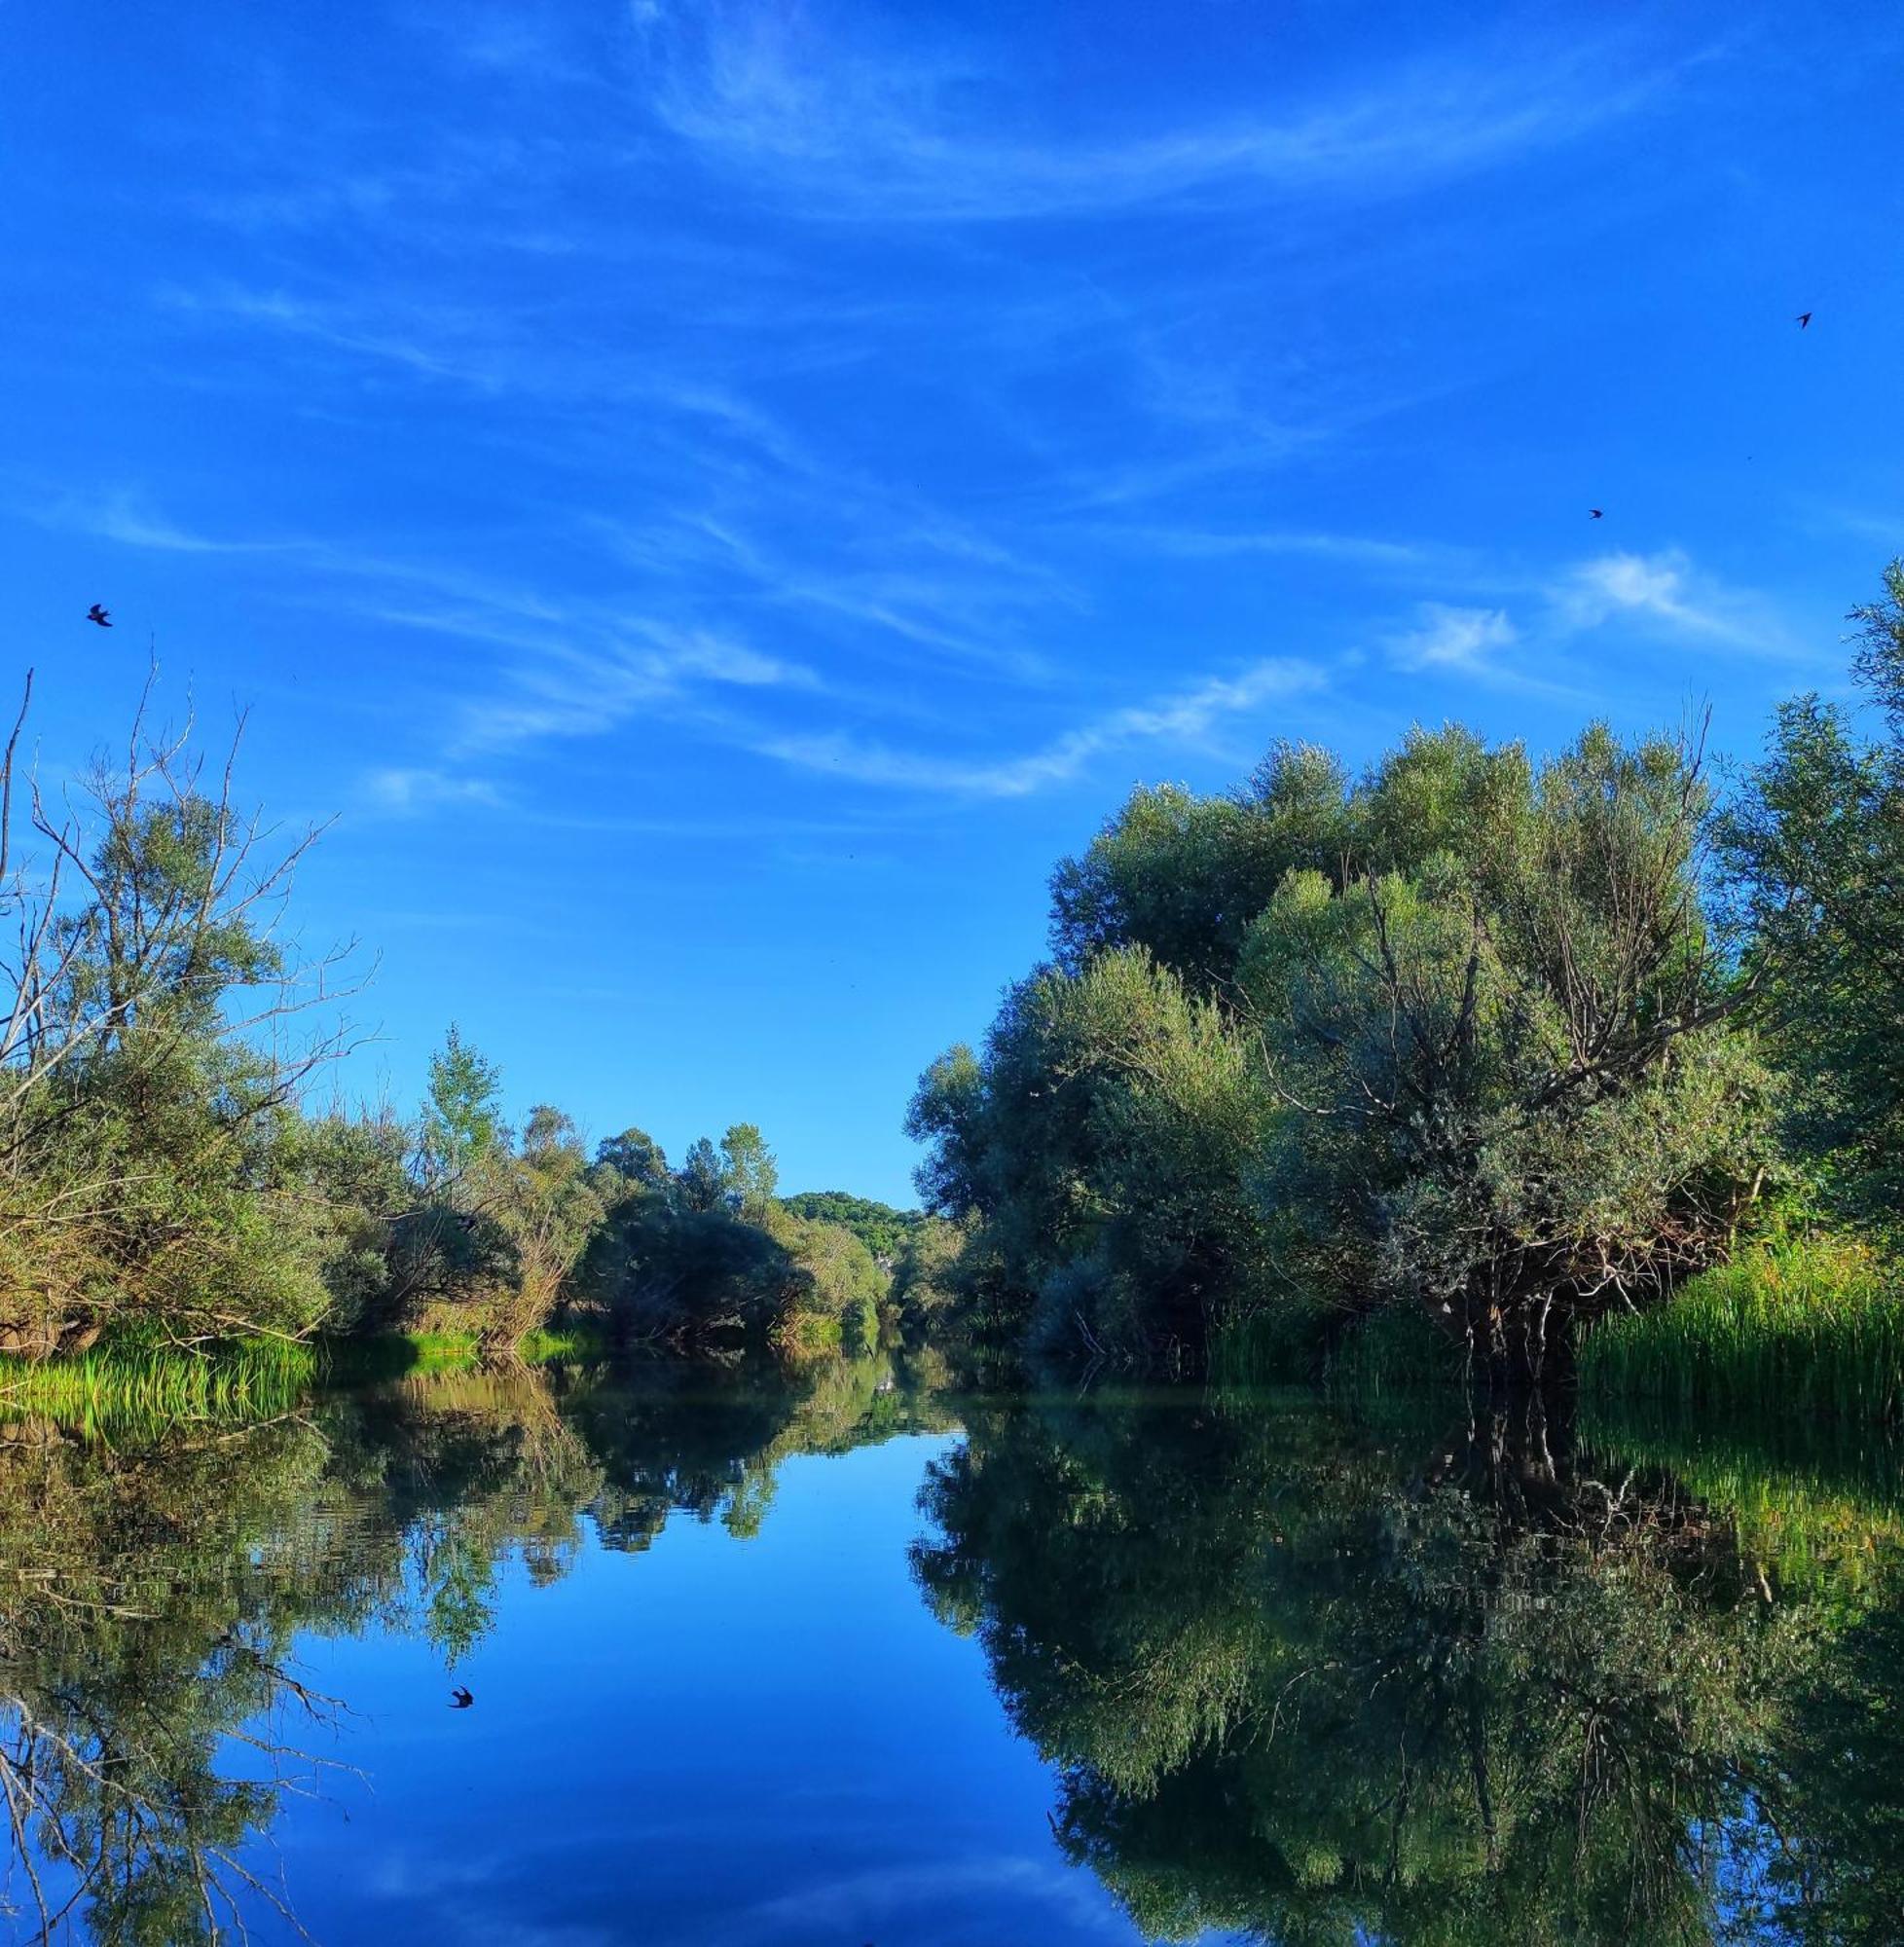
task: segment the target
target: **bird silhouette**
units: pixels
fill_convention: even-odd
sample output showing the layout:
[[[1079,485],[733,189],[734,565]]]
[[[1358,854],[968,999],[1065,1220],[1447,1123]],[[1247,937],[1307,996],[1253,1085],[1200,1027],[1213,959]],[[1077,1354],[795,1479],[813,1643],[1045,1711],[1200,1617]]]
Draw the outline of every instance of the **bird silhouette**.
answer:
[[[1810,311],[1797,314],[1796,319],[1802,329],[1807,328],[1813,313]]]
[[[1595,507],[1590,509],[1590,518],[1599,520],[1603,518],[1603,510]]]
[[[455,1709],[466,1709],[473,1704],[473,1695],[466,1687],[458,1685],[453,1688],[451,1708]]]
[[[108,612],[101,605],[94,603],[88,611],[87,619],[98,626],[108,628],[113,626]]]

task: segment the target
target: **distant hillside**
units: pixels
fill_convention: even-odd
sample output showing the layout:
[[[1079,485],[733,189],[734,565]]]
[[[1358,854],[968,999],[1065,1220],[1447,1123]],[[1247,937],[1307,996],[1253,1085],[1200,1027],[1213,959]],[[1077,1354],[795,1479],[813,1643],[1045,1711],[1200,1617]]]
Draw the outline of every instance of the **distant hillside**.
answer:
[[[923,1211],[900,1210],[877,1201],[837,1191],[797,1193],[781,1198],[782,1207],[796,1217],[838,1225],[859,1237],[876,1257],[890,1264],[897,1257],[907,1237],[926,1220]]]

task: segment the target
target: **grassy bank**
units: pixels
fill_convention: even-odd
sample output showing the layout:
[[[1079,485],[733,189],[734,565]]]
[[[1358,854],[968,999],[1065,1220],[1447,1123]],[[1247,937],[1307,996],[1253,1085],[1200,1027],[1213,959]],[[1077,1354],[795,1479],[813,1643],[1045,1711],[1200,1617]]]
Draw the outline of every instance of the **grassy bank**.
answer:
[[[0,1357],[0,1419],[37,1417],[88,1431],[132,1425],[156,1427],[182,1420],[248,1420],[290,1411],[317,1380],[477,1370],[492,1360],[475,1335],[421,1334],[310,1344],[258,1337],[192,1351],[124,1338],[76,1357],[30,1361]],[[598,1334],[572,1330],[531,1332],[517,1350],[520,1362],[532,1365],[602,1358],[606,1348]]]
[[[78,1357],[35,1362],[0,1359],[0,1417],[41,1417],[91,1431],[125,1422],[155,1424],[197,1419],[240,1420],[273,1415],[292,1408],[317,1374],[317,1357],[309,1346],[276,1340],[253,1339],[197,1353],[129,1343],[104,1346]]]
[[[1582,1393],[1589,1398],[1655,1400],[1684,1408],[1838,1415],[1849,1419],[1893,1420],[1904,1407],[1904,1276],[1860,1245],[1843,1239],[1818,1237],[1751,1248],[1730,1265],[1695,1276],[1666,1304],[1648,1312],[1603,1320],[1588,1335],[1578,1362]]]
[[[334,1378],[371,1377],[382,1378],[417,1373],[472,1371],[497,1362],[497,1353],[475,1333],[421,1332],[331,1341],[325,1345],[324,1368]],[[584,1326],[556,1330],[538,1330],[526,1334],[514,1350],[513,1361],[530,1366],[607,1358],[610,1349],[604,1336]]]
[[[1444,1386],[1461,1378],[1460,1349],[1415,1305],[1387,1305],[1350,1320],[1325,1306],[1291,1302],[1264,1308],[1218,1332],[1211,1342],[1209,1376],[1216,1384],[1249,1386],[1320,1383],[1332,1394],[1359,1397]]]

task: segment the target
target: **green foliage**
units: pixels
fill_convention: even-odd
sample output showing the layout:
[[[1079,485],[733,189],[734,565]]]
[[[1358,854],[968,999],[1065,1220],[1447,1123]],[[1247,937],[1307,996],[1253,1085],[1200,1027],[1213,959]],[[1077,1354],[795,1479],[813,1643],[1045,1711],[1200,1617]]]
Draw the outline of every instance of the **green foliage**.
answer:
[[[306,1345],[254,1338],[190,1357],[160,1346],[142,1347],[130,1342],[106,1345],[74,1358],[29,1362],[0,1359],[0,1419],[33,1415],[111,1438],[153,1438],[181,1423],[203,1420],[249,1420],[289,1411],[310,1388],[317,1370],[316,1355]]]
[[[0,910],[18,943],[5,970],[13,984],[0,1061],[0,1349],[34,1356],[89,1344],[108,1322],[129,1323],[184,1345],[250,1331],[303,1335],[324,1315],[352,1247],[320,1206],[323,1160],[304,1139],[297,1092],[332,1046],[321,1033],[302,1056],[283,1052],[305,974],[275,938],[276,915],[301,845],[269,859],[257,827],[203,785],[202,767],[179,743],[148,745],[136,725],[125,768],[94,767],[70,821],[55,827],[34,799],[33,832],[45,850],[38,872],[8,874],[5,863],[17,834],[0,830]],[[4,826],[14,806],[9,751],[0,812]]]
[[[577,1301],[622,1344],[661,1344],[684,1351],[749,1343],[773,1346],[791,1358],[868,1351],[875,1345],[888,1279],[861,1239],[841,1226],[799,1215],[774,1196],[778,1166],[757,1126],[737,1123],[717,1147],[704,1137],[690,1147],[680,1170],[669,1175],[652,1145],[637,1131],[602,1153],[590,1179],[604,1211],[576,1272]]]
[[[510,1248],[511,1263],[505,1298],[493,1313],[488,1336],[511,1346],[546,1324],[564,1294],[566,1283],[603,1219],[604,1212],[589,1174],[587,1157],[571,1119],[543,1104],[531,1110],[518,1146],[494,1148],[480,1167],[476,1190],[479,1210],[496,1226]]]
[[[611,1172],[620,1184],[632,1189],[656,1189],[664,1185],[669,1173],[665,1151],[644,1131],[632,1125],[619,1135],[605,1140],[598,1146],[596,1164],[597,1170]]]
[[[454,1182],[488,1158],[501,1137],[500,1072],[464,1041],[457,1024],[450,1024],[443,1047],[430,1057],[427,1075],[427,1095],[421,1135],[421,1174],[426,1185]]]
[[[1246,793],[1206,799],[1174,786],[1140,789],[1079,860],[1063,861],[1052,877],[1053,944],[1060,967],[1077,973],[1100,953],[1135,946],[1198,990],[1219,987],[1229,977],[1251,922],[1290,869],[1341,867],[1350,842],[1346,773],[1334,755],[1311,745],[1278,745],[1259,768]]]
[[[1016,1323],[1047,1344],[1072,1340],[1123,1355],[1201,1342],[1214,1307],[1248,1286],[1259,1270],[1256,1223],[1243,1185],[1243,1169],[1260,1136],[1266,1104],[1242,1048],[1214,1003],[1191,993],[1141,946],[1101,953],[1074,974],[1048,971],[1013,989],[988,1039],[983,1062],[959,1049],[927,1072],[907,1124],[935,1147],[920,1177],[922,1191],[970,1222],[974,1259],[996,1258],[1008,1284],[1027,1295]]]
[[[1033,1341],[1131,1358],[1195,1353],[1274,1304],[1355,1313],[1398,1302],[1420,1307],[1485,1360],[1542,1360],[1550,1319],[1657,1295],[1723,1252],[1772,1156],[1766,1077],[1750,1038],[1731,1027],[1730,951],[1702,912],[1699,870],[1711,811],[1696,749],[1667,738],[1627,744],[1599,725],[1543,765],[1458,729],[1416,733],[1354,788],[1325,753],[1279,748],[1244,794],[1216,800],[1147,790],[1053,881],[1055,965],[1012,988],[980,1054],[956,1047],[923,1077],[906,1126],[930,1148],[918,1183],[931,1207],[968,1222],[972,1306]]]
[[[787,1254],[796,1275],[778,1333],[786,1341],[811,1337],[811,1327],[803,1328],[801,1320],[821,1321],[824,1339],[852,1356],[863,1356],[877,1349],[880,1306],[890,1283],[862,1240],[841,1225],[801,1218],[777,1207],[768,1213],[765,1228]]]
[[[1305,1384],[1322,1387],[1330,1397],[1365,1407],[1386,1395],[1444,1394],[1465,1378],[1461,1347],[1416,1306],[1386,1306],[1355,1315],[1322,1303],[1304,1304],[1292,1300],[1263,1306],[1227,1325],[1213,1338],[1207,1367],[1213,1381],[1226,1387]]]
[[[326,1377],[335,1382],[392,1378],[412,1373],[495,1371],[494,1351],[475,1331],[391,1334],[333,1341],[327,1346]],[[610,1348],[604,1335],[585,1326],[571,1325],[557,1329],[531,1328],[515,1343],[511,1364],[527,1367],[598,1361],[606,1357]]]
[[[892,1275],[890,1298],[902,1334],[909,1343],[940,1342],[953,1332],[955,1318],[966,1308],[960,1275],[968,1267],[965,1253],[967,1238],[962,1227],[938,1218],[924,1215],[909,1227]]]
[[[1833,1414],[1859,1421],[1895,1419],[1904,1409],[1904,1290],[1896,1271],[1856,1241],[1823,1235],[1750,1247],[1734,1262],[1691,1279],[1666,1305],[1647,1312],[1607,1317],[1591,1332],[1579,1352],[1582,1389],[1598,1397],[1656,1397],[1685,1408],[1722,1408],[1737,1412]]]
[[[674,1179],[675,1194],[685,1209],[696,1214],[709,1214],[718,1211],[725,1203],[728,1188],[725,1166],[713,1142],[704,1135],[692,1144]]]
[[[853,1232],[889,1270],[897,1266],[906,1245],[926,1220],[920,1211],[897,1209],[879,1201],[837,1191],[797,1193],[781,1198],[782,1207],[794,1216],[835,1224]]]
[[[740,1122],[727,1128],[720,1141],[722,1188],[747,1220],[761,1223],[774,1203],[778,1185],[778,1165],[757,1125]]]
[[[518,1138],[500,1121],[500,1073],[453,1028],[431,1064],[429,1099],[421,1120],[407,1196],[384,1214],[387,1239],[382,1294],[363,1321],[374,1331],[474,1337],[494,1352],[512,1353],[528,1335],[544,1327],[567,1295],[570,1277],[604,1218],[599,1181],[571,1119],[547,1103],[532,1107]]]
[[[1854,675],[1883,730],[1867,738],[1851,714],[1812,694],[1783,705],[1764,762],[1753,771],[1726,828],[1734,891],[1756,937],[1755,958],[1771,1043],[1785,1072],[1788,1135],[1822,1179],[1829,1200],[1843,1213],[1888,1228],[1904,1227],[1904,560],[1886,569],[1883,601],[1853,612],[1862,634]]]

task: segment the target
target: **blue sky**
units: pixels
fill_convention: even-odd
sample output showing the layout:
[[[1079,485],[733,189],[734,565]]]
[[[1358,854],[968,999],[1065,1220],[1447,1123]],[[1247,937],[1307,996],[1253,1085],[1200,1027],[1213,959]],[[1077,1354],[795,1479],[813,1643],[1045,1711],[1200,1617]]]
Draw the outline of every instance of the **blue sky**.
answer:
[[[1551,749],[1593,713],[1638,728],[1711,700],[1720,746],[1749,752],[1776,698],[1843,682],[1843,615],[1904,542],[1899,358],[1904,343],[1904,22],[1890,6],[1368,7],[1351,0],[877,7],[653,0],[152,9],[15,3],[0,40],[7,416],[0,491],[11,656],[40,670],[39,763],[57,773],[122,726],[156,641],[164,707],[221,734],[237,702],[252,706],[240,785],[283,819],[338,819],[300,880],[298,915],[311,944],[355,933],[380,956],[349,1086],[408,1102],[450,1017],[503,1065],[512,1110],[552,1098],[599,1136],[640,1121],[671,1149],[742,1117],[764,1125],[788,1184],[908,1197],[903,1100],[933,1053],[978,1031],[1044,941],[1045,876],[1140,780],[1227,785],[1277,735],[1319,738],[1365,762],[1413,722],[1455,717]]]

